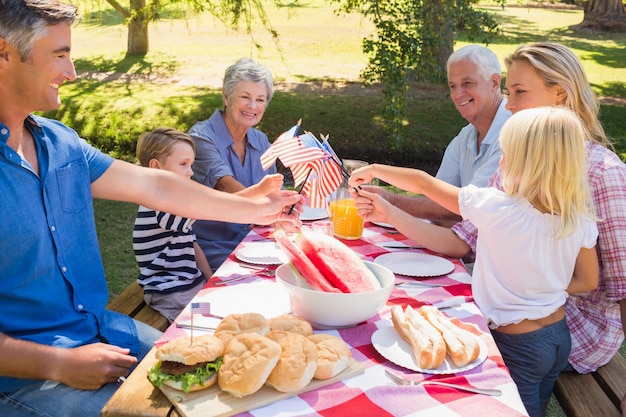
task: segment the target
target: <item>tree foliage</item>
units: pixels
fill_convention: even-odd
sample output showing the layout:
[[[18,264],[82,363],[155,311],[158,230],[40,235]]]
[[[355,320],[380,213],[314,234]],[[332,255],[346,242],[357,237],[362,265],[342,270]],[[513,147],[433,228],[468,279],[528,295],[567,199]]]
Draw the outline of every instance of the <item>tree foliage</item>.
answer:
[[[469,40],[481,43],[488,43],[500,30],[496,21],[486,12],[474,9],[472,5],[476,0],[328,0],[338,5],[338,13],[357,11],[374,22],[375,32],[363,40],[363,49],[368,57],[368,64],[362,75],[366,83],[379,83],[383,85],[384,102],[383,114],[388,131],[397,148],[403,143],[400,133],[403,122],[406,102],[405,95],[410,81],[444,83],[446,79],[446,60],[453,50],[455,33],[463,33]]]
[[[149,26],[151,22],[163,17],[166,10],[178,7],[191,14],[208,11],[220,21],[234,29],[238,29],[242,22],[247,33],[252,36],[252,24],[258,19],[264,29],[268,31],[274,39],[278,40],[278,34],[271,24],[265,10],[263,0],[124,0],[104,0],[113,7],[115,11],[123,17],[128,27],[127,55],[146,55],[149,51]],[[103,0],[83,0],[84,3],[94,2],[99,3]],[[278,0],[273,0],[278,5],[283,4]],[[292,1],[297,4],[297,0]]]

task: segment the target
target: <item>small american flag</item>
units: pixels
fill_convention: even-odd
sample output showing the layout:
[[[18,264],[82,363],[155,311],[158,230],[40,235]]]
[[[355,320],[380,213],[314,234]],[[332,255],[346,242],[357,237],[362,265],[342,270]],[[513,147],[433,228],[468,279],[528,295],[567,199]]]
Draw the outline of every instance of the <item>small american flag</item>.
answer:
[[[209,302],[192,302],[191,305],[191,314],[195,314],[210,315],[211,313],[211,303]]]

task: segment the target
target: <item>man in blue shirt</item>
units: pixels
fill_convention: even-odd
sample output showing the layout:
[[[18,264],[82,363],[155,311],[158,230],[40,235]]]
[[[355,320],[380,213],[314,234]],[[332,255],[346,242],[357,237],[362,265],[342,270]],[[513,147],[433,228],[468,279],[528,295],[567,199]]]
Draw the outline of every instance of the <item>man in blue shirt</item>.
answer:
[[[119,378],[126,375],[150,348],[160,333],[127,317],[104,309],[108,296],[93,216],[92,197],[130,202],[192,218],[267,224],[280,220],[298,223],[297,212],[287,215],[290,206],[300,200],[295,192],[282,191],[254,200],[215,191],[164,170],[154,170],[115,160],[92,147],[62,123],[36,116],[32,112],[56,109],[60,106],[59,89],[64,82],[75,80],[76,74],[71,57],[71,27],[76,17],[76,8],[53,0],[0,0],[0,183],[0,347],[0,411],[1,416],[98,416],[102,407],[117,388]]]

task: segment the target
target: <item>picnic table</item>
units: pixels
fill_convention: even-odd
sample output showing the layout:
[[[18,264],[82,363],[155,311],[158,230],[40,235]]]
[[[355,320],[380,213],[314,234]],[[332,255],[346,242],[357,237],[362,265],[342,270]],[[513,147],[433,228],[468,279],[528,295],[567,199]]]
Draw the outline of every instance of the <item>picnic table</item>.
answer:
[[[419,277],[396,274],[396,282],[422,283],[427,285],[396,285],[387,303],[374,317],[354,327],[335,329],[316,329],[315,333],[326,333],[341,337],[350,347],[353,361],[346,374],[331,382],[297,394],[281,395],[276,391],[262,402],[230,401],[227,393],[216,393],[217,386],[212,387],[210,394],[199,391],[188,397],[183,393],[166,395],[147,380],[146,372],[155,361],[153,349],[134,371],[102,410],[101,417],[135,417],[177,415],[188,417],[217,415],[270,416],[334,416],[353,415],[378,417],[393,416],[483,416],[487,413],[501,417],[528,416],[519,395],[481,313],[473,301],[469,276],[461,260],[445,258],[453,264],[452,270],[440,276]],[[383,334],[391,327],[390,310],[393,305],[410,305],[416,307],[448,301],[456,306],[442,311],[480,337],[483,345],[480,361],[464,370],[414,372],[390,360],[380,352],[388,347],[374,346],[371,336]],[[218,282],[251,271],[242,267],[241,253],[249,253],[256,245],[272,243],[272,227],[254,227],[246,237],[192,301],[211,301],[223,316],[224,311],[237,312],[258,308],[270,315],[286,312],[284,299],[279,299],[280,287],[273,277],[258,275],[224,285]],[[343,241],[365,260],[373,261],[380,256],[391,253],[420,253],[442,257],[424,249],[392,249],[390,245],[416,245],[412,241],[390,228],[367,223],[361,239]],[[186,308],[157,342],[157,346],[175,338],[189,335],[192,317],[194,327],[193,334],[211,333],[218,319],[213,317],[194,317]],[[476,387],[502,390],[501,396],[475,394],[435,385],[415,386],[397,386],[385,374],[386,369],[414,380],[435,380]],[[214,407],[216,398],[228,405]],[[251,293],[258,294],[257,300],[250,298]],[[276,293],[276,298],[264,296]]]

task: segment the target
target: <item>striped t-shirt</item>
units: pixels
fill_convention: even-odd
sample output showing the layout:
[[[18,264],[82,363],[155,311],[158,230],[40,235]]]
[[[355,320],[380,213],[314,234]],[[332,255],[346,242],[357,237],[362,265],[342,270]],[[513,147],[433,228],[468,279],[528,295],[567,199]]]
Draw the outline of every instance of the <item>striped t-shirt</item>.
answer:
[[[183,290],[197,284],[198,280],[203,278],[201,271],[197,268],[194,249],[195,235],[192,231],[191,226],[194,220],[140,206],[136,218],[133,233],[133,248],[140,270],[138,281],[144,292],[153,292],[168,293]]]

